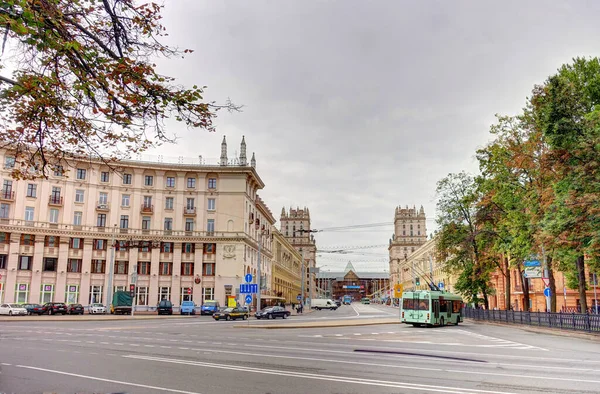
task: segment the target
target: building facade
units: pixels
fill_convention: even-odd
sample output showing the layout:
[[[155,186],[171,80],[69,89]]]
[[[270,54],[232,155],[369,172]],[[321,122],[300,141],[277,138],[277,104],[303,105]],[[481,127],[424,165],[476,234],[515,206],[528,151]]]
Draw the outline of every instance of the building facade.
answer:
[[[336,300],[342,299],[345,296],[351,296],[353,301],[359,301],[363,298],[385,298],[389,293],[390,280],[389,273],[385,272],[358,272],[354,267],[350,261],[346,266],[344,272],[320,271],[317,275],[317,280],[320,288],[325,290],[322,296]]]
[[[44,179],[31,181],[11,179],[10,173],[16,162],[9,151],[0,151],[2,186],[0,198],[0,298],[3,302],[38,303],[51,301],[87,304],[94,302],[106,302],[109,292],[126,289],[136,279],[136,304],[142,308],[155,306],[160,299],[170,299],[176,307],[184,300],[192,300],[200,305],[204,300],[219,300],[223,305],[230,298],[239,298],[237,292],[245,273],[256,275],[259,239],[262,239],[261,257],[266,273],[270,275],[271,237],[261,237],[262,223],[268,228],[274,221],[257,193],[264,185],[256,170],[256,160],[247,161],[245,140],[240,147],[240,156],[231,160],[227,158],[227,145],[224,137],[219,161],[208,165],[200,158],[198,164],[172,164],[161,162],[123,161],[110,168],[98,160],[74,160]]]
[[[389,267],[390,279],[393,284],[397,284],[401,283],[401,272],[400,268],[403,263],[405,266],[409,256],[427,242],[426,219],[424,210],[422,206],[417,211],[416,207],[410,208],[407,206],[403,208],[399,206],[395,208],[394,225],[394,233],[389,241]]]
[[[273,239],[272,250],[273,254],[272,263],[272,276],[271,289],[274,296],[284,298],[286,304],[297,302],[297,295],[301,293],[301,274],[302,256],[284,236],[278,230],[273,229]]]
[[[302,256],[304,263],[303,268],[305,272],[305,293],[304,298],[313,298],[316,287],[316,253],[317,249],[315,239],[311,232],[311,221],[309,209],[305,207],[302,209],[297,208],[295,209],[290,208],[288,212],[282,207],[280,222],[280,231],[290,243]],[[309,294],[312,288],[313,294]]]

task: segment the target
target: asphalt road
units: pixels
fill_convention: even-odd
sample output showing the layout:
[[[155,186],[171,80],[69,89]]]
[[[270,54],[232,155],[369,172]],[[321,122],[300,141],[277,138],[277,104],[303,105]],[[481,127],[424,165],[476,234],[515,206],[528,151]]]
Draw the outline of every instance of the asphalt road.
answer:
[[[319,311],[285,320],[217,322],[206,316],[177,319],[114,321],[27,321],[28,317],[15,317],[13,321],[0,323],[0,392],[31,393],[35,392],[136,393],[299,393],[596,393],[600,392],[600,341],[530,332],[517,328],[468,323],[440,328],[418,328],[397,324],[339,327],[268,329],[255,327],[276,324],[293,325],[298,322],[323,322],[344,319],[359,321],[365,319],[386,321],[397,314],[397,310],[385,306],[352,304],[335,311]]]

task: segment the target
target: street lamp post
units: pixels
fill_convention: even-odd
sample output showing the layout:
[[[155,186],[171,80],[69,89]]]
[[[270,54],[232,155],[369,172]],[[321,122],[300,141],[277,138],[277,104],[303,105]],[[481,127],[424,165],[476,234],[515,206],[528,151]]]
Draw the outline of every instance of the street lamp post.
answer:
[[[109,266],[107,290],[107,301],[106,305],[109,310],[112,303],[113,290],[112,292],[113,285],[114,272],[115,250],[115,233],[117,224],[115,224],[112,232],[111,243],[111,250]]]

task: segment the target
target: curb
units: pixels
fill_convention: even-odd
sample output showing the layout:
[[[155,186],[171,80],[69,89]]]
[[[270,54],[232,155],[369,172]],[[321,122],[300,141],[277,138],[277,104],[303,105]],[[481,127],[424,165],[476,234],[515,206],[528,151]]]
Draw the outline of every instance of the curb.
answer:
[[[471,323],[504,327],[509,327],[518,329],[529,332],[549,334],[563,337],[567,337],[583,339],[587,339],[593,341],[600,341],[600,333],[586,332],[557,329],[535,326],[505,323],[494,321],[478,320],[471,318],[464,318],[469,320]]]
[[[124,315],[119,317],[107,315],[90,318],[77,318],[73,317],[55,318],[45,317],[47,318],[37,317],[15,316],[8,318],[0,318],[0,323],[11,322],[9,323],[15,322],[19,323],[28,322],[39,322],[43,321],[54,322],[101,322],[118,321],[147,320],[170,319],[174,319],[191,318],[188,316],[170,316],[172,315],[164,316],[140,315],[134,315],[133,319],[130,315]]]
[[[366,326],[388,324],[403,324],[398,321],[390,321],[372,322],[374,321],[365,322],[341,321],[343,322],[329,323],[331,324],[317,323],[307,323],[276,325],[234,325],[233,328],[256,329],[287,329],[310,328],[332,328],[343,327],[362,326]]]

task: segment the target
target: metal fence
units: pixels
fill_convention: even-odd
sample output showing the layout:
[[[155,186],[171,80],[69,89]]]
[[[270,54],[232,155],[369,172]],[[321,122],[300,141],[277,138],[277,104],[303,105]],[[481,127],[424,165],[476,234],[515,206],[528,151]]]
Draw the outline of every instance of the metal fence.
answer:
[[[501,322],[513,324],[520,324],[568,330],[590,332],[600,333],[600,315],[596,314],[566,313],[536,312],[529,312],[508,310],[491,310],[468,308],[463,308],[463,317],[478,320],[483,320]]]

